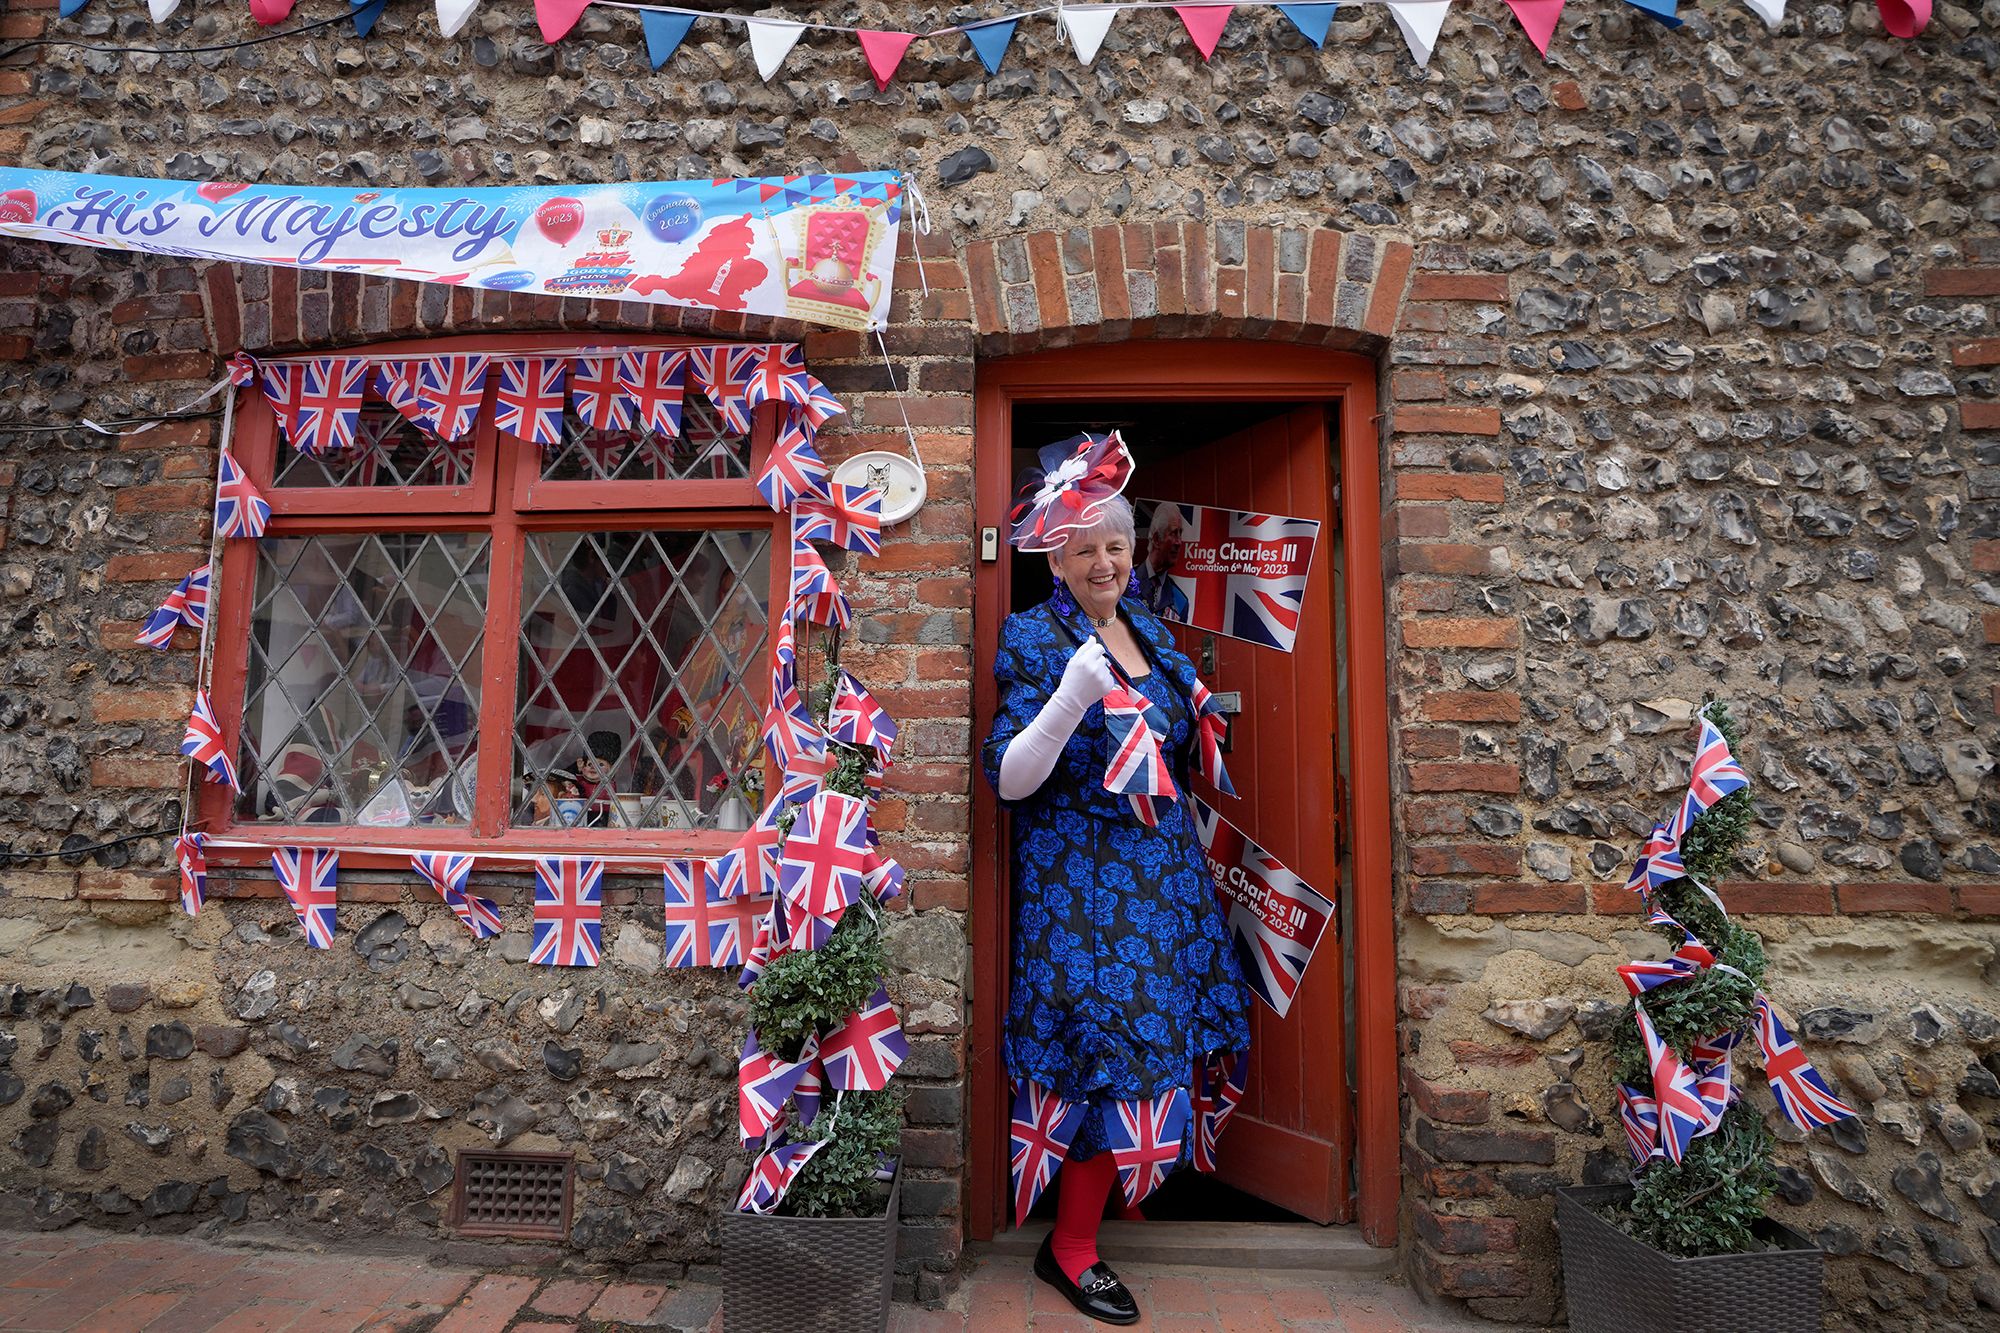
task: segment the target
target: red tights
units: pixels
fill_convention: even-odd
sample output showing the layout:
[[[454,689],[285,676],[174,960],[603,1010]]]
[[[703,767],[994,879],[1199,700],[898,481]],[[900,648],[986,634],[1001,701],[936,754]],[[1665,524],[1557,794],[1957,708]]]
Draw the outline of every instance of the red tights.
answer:
[[[1067,1162],[1060,1171],[1056,1220],[1051,1237],[1051,1254],[1060,1268],[1074,1283],[1087,1268],[1098,1262],[1097,1237],[1109,1193],[1118,1173],[1112,1153],[1102,1152],[1086,1160]]]

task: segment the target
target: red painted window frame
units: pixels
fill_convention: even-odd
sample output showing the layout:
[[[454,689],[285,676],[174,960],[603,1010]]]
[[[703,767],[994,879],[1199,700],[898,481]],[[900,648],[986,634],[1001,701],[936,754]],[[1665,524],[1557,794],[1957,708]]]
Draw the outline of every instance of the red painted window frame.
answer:
[[[470,826],[385,828],[319,824],[290,825],[237,819],[232,791],[201,781],[194,795],[195,824],[217,838],[309,846],[338,841],[346,869],[407,869],[407,856],[378,847],[480,853],[591,855],[605,858],[611,867],[653,868],[662,857],[720,855],[739,835],[722,831],[509,828],[508,824],[518,657],[510,648],[517,637],[525,536],[538,532],[763,528],[771,531],[769,607],[782,609],[789,586],[789,542],[781,539],[785,515],[767,507],[753,484],[776,435],[776,407],[766,404],[753,414],[749,477],[677,481],[540,481],[538,448],[493,427],[495,377],[490,378],[477,429],[473,478],[463,486],[280,488],[272,482],[279,449],[287,448],[269,403],[254,389],[238,390],[230,451],[273,507],[268,536],[369,532],[489,532],[489,601],[482,647],[479,737],[504,737],[507,762],[481,775]],[[232,756],[238,753],[246,683],[255,552],[250,541],[222,541],[212,641],[211,702]],[[591,348],[665,348],[706,345],[715,340],[638,336],[494,335],[379,344],[341,350],[346,355],[425,355],[456,351],[531,354]],[[207,859],[216,865],[261,865],[265,850],[215,846]],[[750,670],[752,696],[767,706],[767,672]],[[766,761],[766,790],[776,780]]]

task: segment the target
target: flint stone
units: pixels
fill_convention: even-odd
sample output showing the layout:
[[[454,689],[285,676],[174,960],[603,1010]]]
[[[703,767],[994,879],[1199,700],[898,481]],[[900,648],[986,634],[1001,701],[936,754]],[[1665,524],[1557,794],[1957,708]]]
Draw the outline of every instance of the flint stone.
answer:
[[[1927,1151],[1918,1154],[1914,1160],[1897,1168],[1892,1177],[1892,1183],[1896,1191],[1931,1217],[1955,1224],[1963,1218],[1960,1210],[1944,1195],[1940,1160],[1936,1154]]]
[[[1859,1252],[1861,1245],[1861,1239],[1857,1229],[1842,1223],[1831,1223],[1811,1233],[1816,1246],[1832,1257],[1847,1257]]]
[[[1499,1001],[1489,1007],[1482,1016],[1486,1021],[1536,1040],[1546,1039],[1568,1023],[1578,1010],[1572,1001],[1556,997],[1541,999],[1522,999]]]
[[[1865,1122],[1857,1116],[1837,1120],[1827,1127],[1828,1136],[1843,1150],[1854,1155],[1865,1155],[1869,1149],[1868,1135]]]
[[[199,1187],[195,1182],[175,1181],[158,1185],[144,1200],[143,1211],[149,1218],[189,1212],[193,1207]]]
[[[1814,1150],[1808,1154],[1809,1161],[1822,1184],[1849,1202],[1880,1211],[1886,1211],[1886,1204],[1879,1192],[1862,1180],[1842,1161]]]
[[[1877,1015],[1840,1006],[1826,1006],[1805,1011],[1800,1018],[1801,1029],[1814,1040],[1869,1044],[1881,1036],[1881,1024]]]
[[[391,1091],[378,1093],[371,1099],[367,1114],[367,1125],[372,1128],[387,1124],[409,1123],[417,1118],[422,1109],[421,1101],[416,1093],[409,1091]]]
[[[108,1215],[117,1216],[129,1215],[137,1210],[138,1204],[121,1190],[114,1187],[91,1195],[92,1205]]]
[[[0,1106],[10,1105],[19,1100],[26,1090],[25,1082],[10,1070],[0,1068]]]
[[[711,1164],[692,1153],[683,1153],[663,1188],[668,1200],[677,1203],[691,1203],[700,1201],[714,1177],[715,1169]]]
[[[1578,1028],[1587,1041],[1601,1041],[1610,1039],[1614,1033],[1622,1013],[1621,1007],[1609,1001],[1594,998],[1586,1000],[1579,1005],[1575,1016]]]
[[[487,1132],[496,1146],[502,1146],[540,1122],[543,1113],[539,1108],[526,1102],[502,1087],[483,1090],[474,1097],[472,1109],[466,1117],[469,1123]]]
[[[246,1109],[230,1121],[225,1148],[226,1154],[266,1173],[285,1179],[298,1179],[303,1174],[304,1164],[298,1153],[289,1145],[288,1133],[282,1123],[260,1110]]]
[[[1869,1244],[1867,1251],[1871,1256],[1892,1264],[1906,1272],[1914,1274],[1919,1270],[1909,1240],[1893,1225],[1879,1228]]]
[[[1599,1127],[1596,1117],[1578,1098],[1573,1083],[1563,1082],[1552,1085],[1543,1092],[1541,1100],[1544,1113],[1552,1123],[1570,1133],[1594,1133]]]
[[[1991,1099],[2000,1099],[2000,1078],[1978,1061],[1970,1061],[1957,1089],[1959,1095]]]
[[[1797,1206],[1803,1206],[1810,1203],[1816,1195],[1817,1188],[1809,1177],[1788,1164],[1779,1163],[1774,1165],[1777,1181],[1777,1192],[1787,1203]]]
[[[544,1023],[560,1035],[566,1035],[573,1030],[584,1014],[586,1007],[586,999],[572,988],[567,988],[538,1002],[537,1010]]]
[[[356,1035],[343,1042],[330,1058],[335,1067],[345,1071],[381,1076],[386,1076],[394,1071],[400,1044],[394,1039]]]
[[[174,1105],[189,1099],[193,1095],[190,1079],[181,1075],[175,1075],[167,1080],[160,1092],[158,1099],[162,1106]]]
[[[240,1053],[248,1047],[248,1033],[246,1029],[231,1025],[200,1025],[195,1032],[195,1043],[204,1054],[216,1059],[227,1059]]]
[[[624,1195],[636,1196],[642,1194],[650,1183],[652,1178],[651,1170],[642,1160],[624,1152],[614,1152],[605,1159],[604,1185],[608,1188]]]
[[[86,1171],[98,1171],[106,1169],[110,1163],[104,1136],[100,1127],[94,1125],[87,1128],[79,1140],[76,1153],[76,1162],[78,1169]]]
[[[544,1044],[543,1063],[550,1075],[559,1081],[566,1082],[572,1081],[580,1075],[582,1064],[582,1048],[563,1048],[551,1039]]]
[[[506,1074],[522,1072],[526,1067],[517,1050],[510,1042],[496,1038],[477,1043],[473,1049],[474,1059],[483,1066],[496,1073]]]
[[[190,1058],[195,1048],[194,1032],[185,1024],[177,1020],[171,1023],[150,1025],[146,1038],[146,1054],[149,1059],[178,1061]]]
[[[376,918],[356,935],[354,945],[355,951],[368,961],[371,970],[386,970],[405,958],[409,951],[409,942],[403,938],[408,922],[399,912],[390,911]]]
[[[1906,1102],[1884,1101],[1875,1105],[1873,1110],[1876,1121],[1897,1137],[1914,1147],[1920,1145],[1923,1132],[1922,1118],[1914,1106]]]
[[[444,1149],[433,1145],[424,1148],[418,1153],[411,1170],[411,1176],[426,1196],[433,1195],[451,1183],[456,1176],[450,1156]]]
[[[464,1072],[464,1062],[462,1053],[456,1045],[442,1036],[418,1040],[415,1047],[420,1063],[427,1075],[437,1080],[455,1080],[461,1078]]]
[[[353,1104],[352,1096],[347,1089],[340,1087],[323,1087],[315,1091],[312,1098],[313,1106],[334,1133],[344,1133],[356,1127],[360,1121],[360,1109]]]
[[[268,1015],[277,1003],[277,980],[274,972],[268,969],[255,972],[237,993],[232,1002],[232,1010],[237,1018],[247,1021],[256,1021]]]
[[[1985,1138],[1979,1122],[1955,1104],[1933,1107],[1933,1126],[1954,1153],[1965,1153],[1984,1146]]]
[[[600,1070],[607,1073],[621,1073],[642,1067],[656,1060],[661,1055],[662,1047],[654,1043],[638,1043],[619,1041],[613,1043],[603,1058],[598,1062]]]
[[[52,1119],[74,1103],[75,1097],[65,1085],[58,1080],[40,1085],[30,1102],[28,1111],[31,1118],[38,1121]]]
[[[1966,1040],[1974,1045],[1985,1046],[2000,1042],[2000,1018],[1987,1011],[1968,1007],[1954,1009],[1953,1016]]]
[[[975,146],[959,150],[941,159],[938,166],[940,180],[945,186],[950,187],[962,184],[979,174],[993,171],[995,167],[994,161],[986,151]]]
[[[14,1145],[28,1165],[38,1168],[47,1167],[52,1160],[60,1135],[60,1123],[53,1119],[34,1122],[20,1132],[14,1140]]]
[[[357,1157],[364,1172],[373,1177],[385,1181],[399,1179],[406,1173],[400,1160],[393,1154],[375,1143],[364,1143],[358,1152]]]
[[[119,983],[107,987],[106,1003],[111,1012],[122,1014],[132,1012],[144,1005],[150,997],[149,988],[143,984]]]
[[[1961,1241],[1949,1233],[1924,1223],[1918,1223],[1915,1227],[1916,1232],[1933,1262],[1944,1269],[1955,1269],[1969,1266],[1976,1260],[1973,1252]]]

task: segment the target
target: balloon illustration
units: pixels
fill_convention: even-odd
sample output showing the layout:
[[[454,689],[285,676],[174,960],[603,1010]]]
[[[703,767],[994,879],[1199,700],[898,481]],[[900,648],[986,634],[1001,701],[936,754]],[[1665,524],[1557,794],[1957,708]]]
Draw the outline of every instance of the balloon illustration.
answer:
[[[584,213],[582,204],[576,198],[556,197],[547,200],[538,207],[535,214],[536,223],[543,235],[560,247],[565,246],[578,235],[583,225]]]
[[[33,191],[23,188],[8,191],[0,195],[0,224],[33,224],[37,214],[37,198]]]
[[[701,209],[699,203],[692,198],[680,195],[659,195],[648,201],[643,210],[643,221],[650,232],[662,242],[676,242],[684,239],[693,233],[701,223]]]

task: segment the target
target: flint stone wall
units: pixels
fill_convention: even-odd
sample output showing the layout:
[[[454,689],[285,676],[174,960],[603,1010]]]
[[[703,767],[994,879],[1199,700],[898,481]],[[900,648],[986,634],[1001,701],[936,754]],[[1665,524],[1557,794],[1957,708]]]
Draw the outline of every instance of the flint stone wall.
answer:
[[[936,1296],[957,1251],[961,1214],[970,720],[971,396],[977,357],[1101,339],[1203,335],[1325,340],[1381,356],[1404,1080],[1404,1250],[1418,1281],[1498,1319],[1541,1319],[1558,1309],[1549,1189],[1623,1170],[1603,1060],[1616,963],[1655,951],[1615,881],[1685,774],[1688,711],[1709,691],[1736,702],[1759,809],[1753,861],[1725,895],[1771,943],[1776,997],[1865,1123],[1788,1146],[1779,1215],[1821,1237],[1841,1317],[1866,1327],[1968,1327],[2000,1307],[1995,1001],[2000,819],[1993,774],[2000,556],[2000,4],[1942,7],[1921,41],[1888,40],[1869,4],[1799,6],[1774,35],[1743,6],[1704,7],[1673,33],[1618,5],[1571,6],[1545,65],[1499,11],[1456,11],[1423,73],[1380,7],[1344,9],[1322,54],[1269,11],[1241,11],[1205,66],[1169,14],[1125,14],[1087,71],[1045,19],[1025,22],[998,77],[951,48],[919,42],[882,94],[848,38],[810,34],[767,86],[734,32],[704,23],[664,72],[646,70],[635,18],[592,10],[559,48],[542,46],[528,11],[485,6],[452,42],[418,9],[387,12],[369,42],[330,33],[195,58],[43,50],[0,76],[0,160],[60,169],[354,186],[556,184],[905,166],[927,194],[935,232],[906,242],[889,345],[933,476],[927,509],[843,582],[864,612],[853,663],[906,726],[881,823],[913,879],[890,986],[916,1029],[903,1291]],[[560,1144],[585,1164],[573,1257],[673,1268],[710,1262],[709,1219],[743,1169],[726,1126],[740,1003],[720,976],[648,971],[658,938],[643,905],[612,908],[612,961],[590,977],[552,976],[478,947],[402,885],[351,883],[337,949],[309,955],[265,881],[244,878],[194,924],[171,916],[162,840],[2,871],[0,1179],[46,1223],[231,1226],[236,1218],[440,1242],[438,1154],[460,1143]],[[0,839],[11,853],[78,847],[173,822],[192,655],[131,649],[131,629],[205,547],[214,425],[195,421],[116,443],[78,431],[11,435],[0,590],[13,639],[0,679]],[[898,445],[902,418],[870,345],[773,322],[255,269],[208,268],[0,241],[0,425],[46,425],[176,404],[212,379],[226,353],[488,329],[656,329],[805,338],[815,368],[852,407],[828,452]],[[141,7],[97,3],[63,31],[143,45],[156,36]],[[960,21],[989,11],[822,5],[818,18],[881,26]],[[210,10],[166,25],[169,44],[248,36],[247,18]],[[0,40],[40,36],[52,14],[0,17]]]

